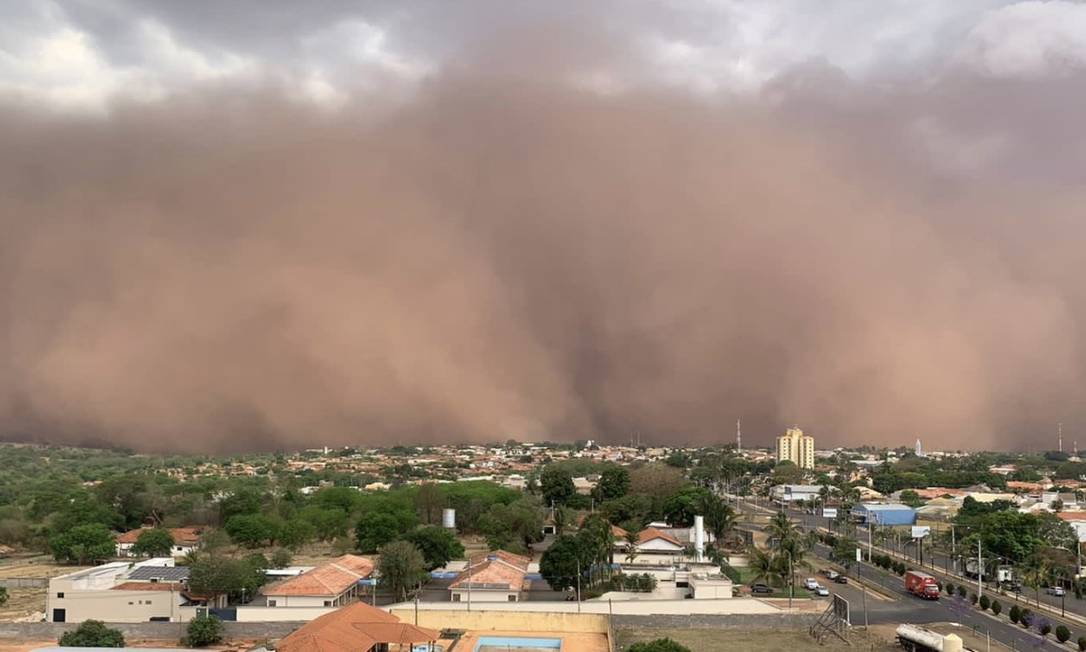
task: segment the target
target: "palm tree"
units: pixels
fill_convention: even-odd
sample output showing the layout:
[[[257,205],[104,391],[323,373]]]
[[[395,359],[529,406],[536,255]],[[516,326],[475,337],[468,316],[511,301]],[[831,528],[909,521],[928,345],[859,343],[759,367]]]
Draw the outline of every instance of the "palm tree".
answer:
[[[1035,600],[1039,606],[1039,587],[1046,582],[1050,574],[1051,570],[1046,560],[1039,555],[1035,554],[1027,560],[1023,570],[1023,580],[1026,585],[1035,590]]]
[[[796,537],[796,531],[795,526],[785,512],[781,511],[776,513],[767,526],[766,531],[770,538],[771,542],[771,547],[779,549],[787,545],[788,541]]]
[[[748,551],[748,568],[752,574],[752,582],[762,582],[772,585],[783,585],[787,571],[787,566],[782,567],[779,556],[771,554],[752,545]]]

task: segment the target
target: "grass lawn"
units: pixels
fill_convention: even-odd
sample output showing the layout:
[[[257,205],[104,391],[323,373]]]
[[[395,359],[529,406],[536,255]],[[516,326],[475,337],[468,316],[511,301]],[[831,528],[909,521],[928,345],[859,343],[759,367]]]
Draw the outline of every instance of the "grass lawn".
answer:
[[[754,577],[754,572],[747,567],[736,567],[740,577],[742,585],[748,587],[755,582]],[[797,575],[794,596],[795,599],[802,599],[811,597],[811,593],[802,586],[802,582],[806,576]],[[787,598],[789,593],[787,586],[783,587],[771,586],[775,591],[771,594],[760,593],[754,597],[781,598]]]

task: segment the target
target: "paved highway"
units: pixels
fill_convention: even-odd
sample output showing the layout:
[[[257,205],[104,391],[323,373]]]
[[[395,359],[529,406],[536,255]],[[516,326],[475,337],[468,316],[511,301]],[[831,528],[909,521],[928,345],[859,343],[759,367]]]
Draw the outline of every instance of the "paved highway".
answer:
[[[936,601],[923,600],[906,592],[901,578],[865,562],[853,566],[849,573],[852,580],[858,576],[869,585],[878,587],[880,592],[889,596],[891,600],[873,598],[873,593],[868,593],[866,601],[866,617],[869,624],[929,623],[944,622],[958,623],[983,635],[990,634],[994,646],[1000,644],[1013,649],[1061,650],[1065,652],[1070,648],[1058,644],[1051,635],[1046,639],[1009,623],[1005,615],[999,620],[974,608],[965,599],[942,596]],[[822,582],[837,594],[849,601],[852,625],[857,626],[865,624],[863,590],[857,581],[847,585]],[[812,551],[819,557],[828,561],[831,549],[819,544]],[[1013,597],[999,596],[1005,614],[1014,603]],[[1074,634],[1072,641],[1079,635],[1086,635],[1086,627],[1069,623]],[[746,511],[765,509],[744,503],[740,506]],[[795,514],[796,518],[809,515]],[[825,523],[809,523],[820,526]],[[1053,620],[1053,628],[1058,620]]]

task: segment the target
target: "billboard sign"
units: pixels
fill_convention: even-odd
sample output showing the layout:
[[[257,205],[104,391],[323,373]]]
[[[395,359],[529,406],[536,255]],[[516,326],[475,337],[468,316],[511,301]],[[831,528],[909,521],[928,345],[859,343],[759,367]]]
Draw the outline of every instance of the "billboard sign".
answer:
[[[912,534],[912,538],[917,539],[925,537],[930,534],[930,526],[912,526],[911,530]]]
[[[838,510],[835,508],[823,508],[823,517],[828,518],[836,518],[838,514]]]

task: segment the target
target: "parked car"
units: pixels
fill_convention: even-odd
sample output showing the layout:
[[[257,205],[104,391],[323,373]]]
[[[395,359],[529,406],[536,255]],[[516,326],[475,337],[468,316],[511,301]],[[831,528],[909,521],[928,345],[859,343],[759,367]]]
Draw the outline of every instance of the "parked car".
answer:
[[[819,597],[828,597],[830,594],[829,589],[819,583],[814,590],[815,595]]]
[[[1065,589],[1060,586],[1051,586],[1046,589],[1047,594],[1055,596],[1060,597],[1065,596]]]
[[[841,584],[848,584],[848,578],[844,575],[840,575],[840,574],[835,577],[833,581],[836,583]]]
[[[830,580],[834,580],[840,575],[837,571],[830,569],[826,571],[826,577]]]
[[[818,586],[818,582],[813,578],[805,578],[803,586],[808,590],[814,590]]]
[[[751,585],[751,591],[753,594],[764,593],[773,593],[773,589],[769,586],[763,583],[756,583]]]

